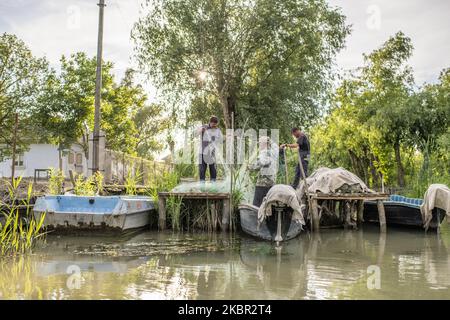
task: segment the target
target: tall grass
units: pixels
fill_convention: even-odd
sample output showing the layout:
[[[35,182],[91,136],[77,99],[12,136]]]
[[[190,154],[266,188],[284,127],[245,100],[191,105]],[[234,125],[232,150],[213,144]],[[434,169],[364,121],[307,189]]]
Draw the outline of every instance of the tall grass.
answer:
[[[7,203],[0,203],[1,207],[5,208],[3,214],[5,218],[4,224],[0,223],[0,254],[3,256],[12,256],[25,253],[31,250],[37,241],[45,235],[45,233],[41,232],[45,217],[45,212],[37,221],[30,210],[31,197],[33,193],[32,184],[30,183],[27,190],[26,198],[22,200],[18,198],[18,192],[22,177],[15,179],[8,185],[8,194],[9,198]],[[20,210],[21,208],[25,208],[25,214],[21,217]]]
[[[137,169],[133,175],[131,171],[129,171],[125,180],[125,193],[128,195],[137,195],[137,187],[140,181],[142,181],[142,175],[140,171],[138,170]]]
[[[51,167],[50,172],[48,190],[49,194],[54,195],[59,195],[63,193],[64,192],[63,188],[64,184],[64,180],[65,178],[62,171]]]
[[[181,217],[183,201],[182,197],[172,196],[171,196],[166,199],[166,205],[167,213],[169,217],[171,222],[171,226],[173,230],[178,231],[182,229]]]

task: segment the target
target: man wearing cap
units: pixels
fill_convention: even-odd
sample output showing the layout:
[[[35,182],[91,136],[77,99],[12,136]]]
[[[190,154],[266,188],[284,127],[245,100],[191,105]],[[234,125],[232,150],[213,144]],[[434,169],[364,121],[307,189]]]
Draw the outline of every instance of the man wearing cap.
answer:
[[[255,187],[255,192],[253,201],[253,205],[259,207],[270,189],[276,182],[277,169],[278,161],[278,146],[272,142],[270,138],[266,136],[264,136],[259,139],[259,151],[258,156],[255,162],[251,165],[249,167],[250,170],[259,170],[258,175],[257,181]]]
[[[215,181],[217,176],[215,151],[216,152],[216,147],[220,146],[223,141],[223,136],[219,127],[218,128],[219,119],[215,116],[211,116],[210,119],[209,124],[201,126],[198,130],[198,133],[201,137],[199,153],[199,175],[200,181],[205,181],[207,168],[209,167],[210,179],[211,181]]]
[[[293,148],[298,148],[300,161],[301,161],[305,176],[306,178],[308,175],[308,165],[310,157],[310,145],[309,140],[305,133],[303,133],[299,128],[295,127],[291,130],[292,136],[296,139],[296,143],[292,144],[285,144],[280,147]],[[295,190],[298,186],[301,178],[303,178],[299,162],[296,167],[295,177],[292,186]]]

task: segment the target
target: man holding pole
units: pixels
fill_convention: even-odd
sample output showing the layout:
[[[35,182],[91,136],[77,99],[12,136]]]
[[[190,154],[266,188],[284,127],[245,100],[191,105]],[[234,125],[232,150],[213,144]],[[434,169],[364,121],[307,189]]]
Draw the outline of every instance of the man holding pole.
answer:
[[[284,144],[280,146],[283,148],[298,148],[299,152],[299,162],[296,167],[295,177],[292,186],[295,190],[298,186],[301,178],[306,178],[308,173],[308,164],[310,157],[310,145],[309,140],[305,133],[303,133],[299,128],[295,127],[291,129],[292,136],[296,139],[296,143],[290,144]]]

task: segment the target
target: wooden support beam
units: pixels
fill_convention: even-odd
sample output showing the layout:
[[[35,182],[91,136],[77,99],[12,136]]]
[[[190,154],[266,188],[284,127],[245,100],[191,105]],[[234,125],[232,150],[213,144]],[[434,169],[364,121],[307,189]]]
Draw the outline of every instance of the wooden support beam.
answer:
[[[229,230],[231,217],[230,212],[230,199],[225,199],[223,200],[222,223],[222,229],[223,231],[227,231]]]
[[[364,221],[363,217],[364,205],[364,200],[359,200],[357,206],[357,222],[358,224],[362,224]]]
[[[174,196],[181,197],[184,199],[202,199],[207,200],[230,199],[230,193],[218,193],[198,192],[160,192],[158,193],[159,197],[165,197]]]
[[[386,221],[384,205],[382,200],[377,200],[377,205],[379,217],[380,229],[381,232],[386,232]]]
[[[158,200],[158,205],[159,217],[158,224],[159,230],[165,230],[166,228],[166,199],[163,197],[159,197]]]
[[[312,230],[315,231],[319,231],[320,225],[320,221],[318,209],[318,203],[317,199],[312,199],[311,202],[311,209],[312,217],[311,215],[312,223]]]

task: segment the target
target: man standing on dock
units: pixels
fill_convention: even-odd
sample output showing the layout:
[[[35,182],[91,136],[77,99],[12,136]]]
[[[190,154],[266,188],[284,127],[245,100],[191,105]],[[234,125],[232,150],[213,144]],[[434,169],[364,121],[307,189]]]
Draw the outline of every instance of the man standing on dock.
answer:
[[[308,176],[308,165],[310,157],[310,145],[309,140],[305,133],[303,133],[299,128],[295,127],[291,130],[292,136],[296,139],[296,143],[292,144],[285,144],[280,147],[285,148],[299,148],[299,162],[300,160],[306,177]],[[292,186],[295,190],[298,186],[301,178],[303,179],[300,165],[300,161],[296,167],[295,177]]]
[[[199,175],[200,181],[205,181],[207,168],[209,167],[210,179],[211,181],[215,181],[217,176],[216,163],[216,148],[222,144],[223,140],[223,136],[221,131],[218,125],[219,121],[216,116],[211,116],[210,119],[209,124],[201,126],[198,130],[198,133],[201,137],[199,152]]]

